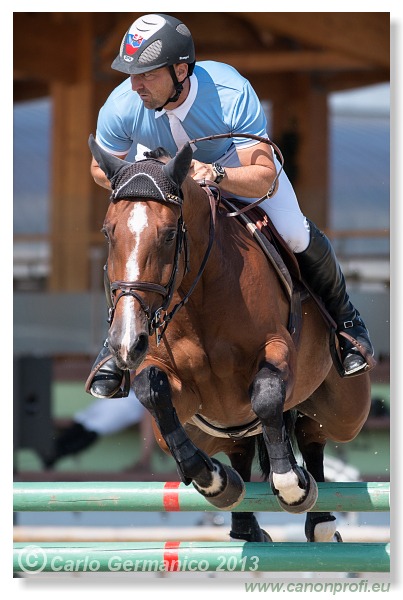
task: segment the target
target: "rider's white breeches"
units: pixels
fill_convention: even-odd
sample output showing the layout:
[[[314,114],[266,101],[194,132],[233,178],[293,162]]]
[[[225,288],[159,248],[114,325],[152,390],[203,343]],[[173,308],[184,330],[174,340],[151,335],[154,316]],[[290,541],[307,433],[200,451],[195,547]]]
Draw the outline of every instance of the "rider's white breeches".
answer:
[[[306,218],[301,212],[295,192],[285,172],[282,171],[279,178],[278,190],[272,198],[264,200],[259,206],[267,213],[279,233],[283,238],[294,253],[299,253],[303,251],[308,247],[310,239],[310,232],[309,225]],[[236,152],[230,152],[219,161],[225,166],[234,167],[241,166]],[[246,203],[253,203],[257,198],[249,198],[243,197],[239,199]],[[278,172],[280,169],[280,164],[275,156],[275,164]]]
[[[279,233],[283,238],[294,253],[299,253],[303,251],[308,247],[310,239],[310,228],[306,218],[301,212],[295,192],[286,174],[282,172],[279,178],[279,183],[278,190],[272,198],[264,200],[260,205],[270,218]]]

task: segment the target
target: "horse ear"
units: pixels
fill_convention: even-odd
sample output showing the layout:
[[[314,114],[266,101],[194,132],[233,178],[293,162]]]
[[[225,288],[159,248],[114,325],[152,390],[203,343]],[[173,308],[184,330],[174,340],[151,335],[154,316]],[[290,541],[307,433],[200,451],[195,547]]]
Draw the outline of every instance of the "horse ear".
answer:
[[[162,169],[166,176],[175,184],[180,188],[188,173],[193,155],[193,152],[189,143],[186,143],[173,159],[168,162]]]
[[[92,154],[94,158],[98,163],[100,167],[110,181],[115,175],[118,174],[121,169],[127,166],[131,165],[131,163],[123,160],[107,152],[100,147],[97,143],[92,133],[89,137],[88,143]]]

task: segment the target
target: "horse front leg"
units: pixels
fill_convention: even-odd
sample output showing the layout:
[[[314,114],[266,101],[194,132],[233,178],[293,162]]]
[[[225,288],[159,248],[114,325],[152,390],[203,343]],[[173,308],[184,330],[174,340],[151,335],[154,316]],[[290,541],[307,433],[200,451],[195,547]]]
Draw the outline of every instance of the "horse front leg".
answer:
[[[284,421],[283,413],[286,394],[286,385],[281,371],[271,364],[266,362],[259,370],[253,382],[251,392],[251,402],[253,410],[260,419],[263,426],[263,437],[270,464],[269,478],[273,491],[277,496],[280,504],[285,511],[293,513],[302,513],[311,509],[317,500],[317,485],[312,476],[304,469],[298,465],[294,455]]]
[[[219,508],[231,508],[237,505],[242,499],[245,493],[245,487],[243,481],[233,468],[221,464],[217,459],[212,459],[195,445],[188,436],[179,419],[172,401],[172,395],[168,377],[165,372],[151,365],[142,371],[134,380],[133,387],[135,393],[143,405],[153,416],[164,440],[177,465],[178,473],[182,482],[188,485],[192,483],[197,490],[208,499],[210,503]]]

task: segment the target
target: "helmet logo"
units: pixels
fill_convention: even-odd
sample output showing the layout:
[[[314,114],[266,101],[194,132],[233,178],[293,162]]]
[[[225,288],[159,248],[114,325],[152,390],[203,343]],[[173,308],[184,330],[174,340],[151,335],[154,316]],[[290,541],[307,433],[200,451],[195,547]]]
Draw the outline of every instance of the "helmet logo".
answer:
[[[127,56],[133,56],[147,40],[148,40],[165,25],[166,21],[162,16],[158,15],[147,15],[149,16],[141,17],[132,24],[127,33],[124,44],[124,50],[122,47],[122,52],[124,60],[127,60]]]
[[[125,45],[125,49],[127,54],[129,55],[133,55],[141,46],[144,40],[144,38],[140,36],[140,35],[136,33],[134,34],[128,33],[126,38]]]

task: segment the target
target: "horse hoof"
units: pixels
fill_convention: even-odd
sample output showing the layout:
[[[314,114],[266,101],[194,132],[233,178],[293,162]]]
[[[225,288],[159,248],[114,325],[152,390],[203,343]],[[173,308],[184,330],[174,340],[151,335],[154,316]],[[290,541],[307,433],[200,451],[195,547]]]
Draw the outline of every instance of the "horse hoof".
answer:
[[[232,527],[230,533],[229,532],[230,541],[240,541],[238,540],[249,542],[272,542],[270,535],[260,527],[258,521],[253,513],[245,513],[237,512],[232,514]]]
[[[261,530],[263,535],[263,542],[273,542],[272,538],[271,537],[265,530]]]
[[[277,499],[282,509],[287,512],[295,514],[305,513],[312,509],[316,503],[318,496],[318,488],[315,480],[309,472],[302,467],[297,467],[303,474],[307,483],[306,493],[303,499],[299,502],[292,504],[287,503],[281,498],[279,494],[277,495]]]
[[[213,481],[210,487],[206,488],[202,488],[194,482],[192,482],[196,490],[204,496],[214,506],[220,509],[231,509],[237,506],[244,498],[246,490],[244,483],[237,471],[228,465],[224,465],[215,459],[211,459],[214,464]]]
[[[230,540],[235,542],[241,540],[248,542],[257,542],[262,543],[269,542],[273,542],[271,536],[263,529],[259,528],[259,531],[256,533],[236,534],[231,531],[229,535],[230,535]]]

